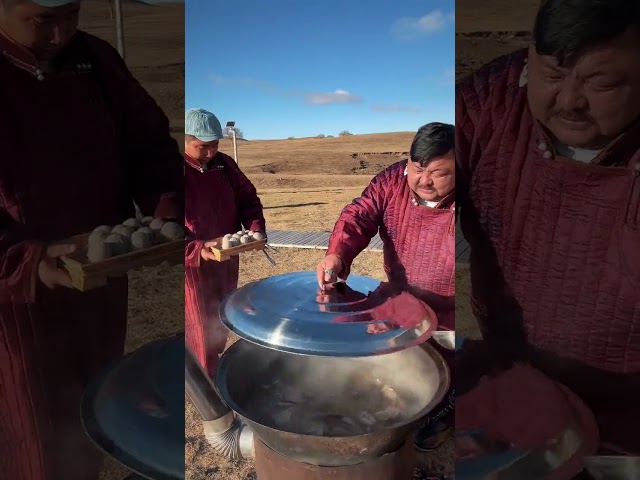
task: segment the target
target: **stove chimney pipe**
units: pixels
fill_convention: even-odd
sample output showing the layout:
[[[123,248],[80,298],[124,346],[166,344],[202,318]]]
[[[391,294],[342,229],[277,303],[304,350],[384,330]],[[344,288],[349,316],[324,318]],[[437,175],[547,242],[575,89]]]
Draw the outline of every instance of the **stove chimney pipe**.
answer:
[[[221,399],[213,383],[193,354],[189,347],[185,344],[185,389],[186,393],[202,417],[205,436],[207,440],[217,453],[233,459],[253,457],[253,433],[251,429],[236,418],[234,413]]]

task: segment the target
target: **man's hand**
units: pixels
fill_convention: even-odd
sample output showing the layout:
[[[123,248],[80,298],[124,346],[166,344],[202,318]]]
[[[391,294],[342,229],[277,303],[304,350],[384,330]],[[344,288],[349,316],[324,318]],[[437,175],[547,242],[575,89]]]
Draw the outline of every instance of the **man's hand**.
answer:
[[[211,261],[216,260],[216,259],[215,255],[211,252],[210,247],[214,247],[218,248],[220,245],[219,241],[213,240],[214,241],[209,241],[205,242],[203,247],[201,251],[201,258],[207,261]]]
[[[343,278],[345,267],[343,260],[337,254],[327,254],[319,264],[317,268],[317,278],[320,289],[323,289],[326,284],[337,282],[338,278]]]
[[[58,259],[63,256],[73,253],[78,247],[73,244],[60,244],[47,246],[44,251],[43,255],[38,265],[38,278],[47,288],[52,289],[62,286],[68,288],[72,288],[72,281],[67,271],[58,267]]]

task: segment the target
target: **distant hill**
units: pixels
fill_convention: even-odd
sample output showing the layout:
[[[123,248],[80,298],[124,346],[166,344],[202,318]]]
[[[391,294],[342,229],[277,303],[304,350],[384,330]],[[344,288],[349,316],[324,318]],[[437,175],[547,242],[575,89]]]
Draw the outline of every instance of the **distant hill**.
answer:
[[[415,132],[399,132],[379,134],[357,135],[329,138],[306,138],[286,140],[253,140],[238,143],[239,164],[243,171],[249,174],[271,174],[275,176],[279,174],[304,174],[345,175],[358,174],[371,176],[388,166],[407,157]],[[223,139],[219,150],[233,156],[233,147],[231,139]]]

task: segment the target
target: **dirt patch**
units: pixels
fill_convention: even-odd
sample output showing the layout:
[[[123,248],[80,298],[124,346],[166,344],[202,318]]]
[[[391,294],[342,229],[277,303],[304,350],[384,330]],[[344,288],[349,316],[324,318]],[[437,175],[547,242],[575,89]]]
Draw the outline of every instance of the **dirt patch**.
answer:
[[[314,191],[318,193],[325,191],[328,193],[335,189],[340,189],[346,186],[348,188],[356,188],[362,191],[368,184],[372,177],[357,175],[325,175],[311,174],[301,171],[300,173],[294,174],[282,174],[278,175],[261,173],[247,173],[247,175],[257,188],[260,194],[270,190],[279,191],[285,190],[306,191]]]
[[[480,0],[475,2],[459,2],[456,6],[456,77],[457,81],[470,74],[478,68],[497,57],[527,46],[540,0]]]
[[[476,0],[472,2],[459,2],[456,6],[456,33],[487,32],[522,31],[531,30],[540,0]],[[458,51],[456,51],[456,62],[458,58]]]
[[[495,58],[509,53],[518,49],[527,47],[530,36],[528,33],[522,35],[517,32],[504,32],[502,33],[491,33],[484,36],[461,34],[456,34],[456,80],[458,81],[471,74],[482,66]]]
[[[386,153],[360,153],[352,154],[352,158],[358,161],[358,166],[351,169],[351,173],[359,175],[365,175],[369,177],[373,176],[385,168],[401,160],[408,158],[410,154],[403,152],[396,153],[392,152]]]
[[[260,189],[259,194],[265,208],[265,213],[269,229],[275,229],[309,231],[328,231],[332,230],[342,208],[359,195],[364,187],[333,188],[326,186],[324,190],[320,187],[279,190],[273,189]]]

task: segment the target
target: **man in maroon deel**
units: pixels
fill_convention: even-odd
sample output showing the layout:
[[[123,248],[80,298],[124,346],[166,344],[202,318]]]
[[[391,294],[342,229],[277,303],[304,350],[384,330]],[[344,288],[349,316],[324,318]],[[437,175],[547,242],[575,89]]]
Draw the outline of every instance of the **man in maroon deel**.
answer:
[[[640,4],[626,0],[568,2],[561,0],[545,0],[538,11],[531,46],[493,61],[462,82],[456,90],[456,155],[461,228],[471,247],[472,304],[486,341],[497,351],[529,364],[573,390],[591,409],[599,422],[601,448],[613,454],[640,455],[640,440],[633,427],[640,424]],[[545,417],[529,419],[532,430]]]
[[[79,419],[81,395],[89,381],[123,354],[127,324],[128,278],[111,279],[107,286],[84,293],[72,289],[69,275],[57,265],[58,257],[72,251],[69,245],[51,246],[72,236],[85,233],[102,224],[114,225],[136,215],[134,201],[145,215],[179,217],[174,200],[182,198],[183,173],[178,144],[171,138],[168,119],[129,71],[117,52],[107,42],[77,30],[79,5],[76,1],[0,1],[0,141],[3,151],[0,161],[0,478],[20,480],[97,480],[103,457],[89,442]]]
[[[265,233],[265,221],[261,202],[254,187],[232,158],[218,151],[219,141],[223,136],[221,125],[215,115],[203,109],[191,109],[185,113],[185,187],[186,191],[185,222],[187,233],[187,242],[185,256],[185,328],[186,342],[209,375],[214,379],[219,355],[223,352],[227,338],[227,331],[219,317],[220,302],[237,287],[239,271],[239,256],[234,256],[229,261],[217,262],[209,249],[215,239],[244,229]]]
[[[318,265],[318,282],[320,287],[349,275],[352,262],[368,245],[373,237],[379,232],[384,244],[384,268],[391,286],[400,291],[409,292],[429,305],[437,313],[439,327],[453,331],[455,320],[455,189],[454,126],[440,123],[430,123],[420,129],[413,140],[409,159],[394,164],[376,176],[360,197],[344,208],[333,230],[326,257]],[[453,389],[436,412],[447,425],[423,429],[416,437],[416,447],[423,450],[434,449],[440,444],[438,430],[443,428],[451,432],[453,425]],[[442,352],[449,364],[453,368],[453,352]]]

